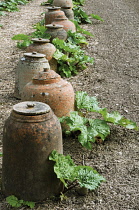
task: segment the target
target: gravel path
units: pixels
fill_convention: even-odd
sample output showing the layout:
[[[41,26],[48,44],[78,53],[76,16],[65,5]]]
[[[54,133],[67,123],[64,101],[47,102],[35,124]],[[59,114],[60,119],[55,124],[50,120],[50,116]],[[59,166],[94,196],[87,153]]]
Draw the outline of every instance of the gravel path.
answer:
[[[89,65],[87,69],[80,73],[76,76],[68,79],[72,84],[75,90],[80,90],[87,91],[89,95],[96,96],[100,102],[100,106],[107,107],[110,112],[116,110],[126,117],[139,123],[139,116],[138,118],[139,109],[138,105],[139,101],[139,64],[138,60],[139,56],[139,4],[138,0],[86,0],[84,8],[88,14],[94,13],[99,15],[104,19],[104,23],[93,19],[93,24],[83,25],[83,27],[94,34],[94,38],[88,37],[89,44],[86,48],[86,52],[95,58],[95,64],[92,66]],[[139,210],[139,139],[138,132],[117,127],[111,126],[111,134],[107,140],[101,145],[94,144],[92,151],[88,151],[80,146],[78,142],[74,139],[64,139],[64,154],[70,154],[78,164],[82,164],[82,157],[84,157],[85,164],[93,167],[107,179],[106,183],[103,183],[100,188],[93,192],[89,192],[87,196],[79,196],[75,190],[71,191],[68,195],[68,199],[62,202],[54,200],[49,200],[45,202],[37,204],[35,209],[78,210]],[[44,16],[40,14],[45,11],[45,7],[39,5],[44,0],[34,0],[24,6],[20,6],[20,12],[9,13],[5,16],[1,16],[0,22],[3,26],[0,30],[0,86],[1,88],[0,93],[1,97],[0,106],[1,119],[0,124],[0,141],[2,140],[2,132],[4,121],[8,117],[13,105],[19,102],[13,96],[15,72],[14,70],[17,63],[23,52],[15,47],[16,43],[10,39],[13,35],[21,33],[28,34],[33,31],[32,25],[40,21]],[[5,203],[2,195],[0,209],[10,209]],[[2,142],[0,142],[0,150],[2,148]]]

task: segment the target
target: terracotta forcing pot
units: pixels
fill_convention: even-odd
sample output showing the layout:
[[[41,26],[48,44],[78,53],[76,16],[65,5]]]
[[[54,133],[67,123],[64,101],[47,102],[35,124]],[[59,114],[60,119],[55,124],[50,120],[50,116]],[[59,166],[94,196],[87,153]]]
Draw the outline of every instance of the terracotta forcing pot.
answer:
[[[53,24],[49,24],[47,25],[46,26],[46,30],[47,28],[46,33],[47,33],[51,35],[50,41],[52,41],[54,38],[58,38],[62,40],[66,40],[67,38],[67,33],[63,28],[64,26],[63,25]]]
[[[73,8],[73,5],[72,0],[54,0],[53,3],[54,6],[64,7],[68,7]]]
[[[37,38],[33,38],[33,40],[32,38],[33,44],[29,45],[26,49],[27,52],[34,52],[41,53],[46,55],[46,58],[49,62],[52,59],[53,55],[56,50],[55,46],[51,43],[50,44],[50,40],[48,39]]]
[[[64,15],[64,13],[65,12],[61,11],[61,7],[57,7],[53,6],[54,7],[47,7],[48,10],[45,14],[45,25],[50,24],[54,21],[54,19],[61,15]]]
[[[68,18],[61,16],[59,16],[59,17],[55,19],[52,23],[52,24],[56,24],[63,25],[64,30],[66,31],[71,30],[72,32],[76,32],[76,28],[73,22],[71,22]]]
[[[50,161],[49,158],[50,153],[55,149],[62,154],[63,152],[61,127],[59,121],[52,111],[50,107],[44,103],[36,102],[31,102],[27,101],[25,102],[19,103],[14,106],[9,118],[5,121],[3,136],[3,151],[2,174],[2,189],[5,196],[15,195],[17,197],[26,201],[42,201],[48,197],[58,195],[63,189],[63,185],[59,179],[57,179],[56,175],[53,168],[54,162]]]
[[[32,38],[33,44],[29,45],[26,49],[27,52],[31,52],[35,51],[39,53],[45,54],[46,56],[46,58],[49,62],[50,68],[56,71],[57,69],[57,61],[53,58],[53,54],[54,54],[56,50],[55,46],[52,43],[51,44],[49,39],[36,38],[33,38],[33,40]]]
[[[74,13],[72,9],[73,8],[67,7],[62,7],[61,9],[65,14],[66,17],[70,20],[74,20]]]
[[[21,93],[24,86],[31,80],[34,75],[40,71],[43,71],[44,68],[50,68],[50,66],[47,59],[45,58],[45,54],[35,53],[37,52],[33,52],[31,53],[24,53],[24,57],[21,58],[16,68],[15,77],[15,88],[14,95],[15,97],[20,99],[21,97]]]
[[[29,100],[34,101],[38,101],[43,102],[49,105],[52,109],[57,117],[68,116],[69,116],[70,112],[75,110],[74,109],[74,91],[72,85],[68,82],[62,79],[57,73],[52,70],[46,69],[44,69],[44,72],[40,72],[37,75],[33,77],[32,81],[27,84],[23,89],[22,93],[21,98],[24,101]]]

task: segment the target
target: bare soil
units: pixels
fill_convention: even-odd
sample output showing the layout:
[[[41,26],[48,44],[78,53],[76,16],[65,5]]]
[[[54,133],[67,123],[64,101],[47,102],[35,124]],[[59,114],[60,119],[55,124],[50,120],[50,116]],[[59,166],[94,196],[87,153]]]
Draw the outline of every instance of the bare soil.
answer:
[[[95,63],[93,66],[89,65],[87,69],[81,72],[76,76],[69,79],[76,91],[80,90],[85,91],[90,95],[98,98],[101,107],[107,107],[110,112],[116,110],[126,117],[139,123],[138,115],[139,111],[138,102],[139,104],[139,72],[138,74],[139,66],[138,58],[139,48],[139,5],[138,0],[96,0],[87,0],[83,8],[89,14],[93,13],[101,16],[104,20],[104,23],[93,19],[93,24],[86,24],[81,26],[94,34],[94,38],[88,37],[89,44],[85,49],[88,54],[95,58]],[[99,173],[105,177],[107,181],[100,186],[97,190],[90,192],[85,196],[80,196],[75,189],[67,194],[68,200],[60,201],[53,198],[41,203],[37,203],[35,209],[64,210],[87,210],[139,210],[139,137],[137,131],[129,130],[116,126],[111,126],[111,134],[103,144],[94,144],[92,151],[88,151],[80,146],[76,139],[70,139],[64,138],[64,154],[70,154],[77,164],[83,164],[91,166],[96,169]],[[0,93],[1,94],[0,107],[1,118],[0,125],[0,150],[2,150],[2,135],[4,122],[8,117],[11,111],[13,105],[20,102],[13,97],[13,93],[15,80],[15,68],[24,51],[18,49],[15,42],[10,39],[13,35],[21,33],[28,34],[35,30],[31,26],[40,21],[44,16],[45,7],[40,5],[43,0],[34,0],[25,6],[20,6],[20,12],[9,13],[5,16],[0,16],[0,22],[3,26],[0,29],[0,84],[1,88]],[[10,208],[1,192],[0,202],[0,208],[4,210]],[[0,175],[1,173],[2,165],[0,161]],[[25,206],[18,209],[27,209]]]

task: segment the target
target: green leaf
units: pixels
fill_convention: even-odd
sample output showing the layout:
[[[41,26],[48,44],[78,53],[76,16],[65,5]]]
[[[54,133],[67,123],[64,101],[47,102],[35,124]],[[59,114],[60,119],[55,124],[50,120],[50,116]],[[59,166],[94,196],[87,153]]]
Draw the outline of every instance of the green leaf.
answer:
[[[89,166],[77,166],[76,168],[78,176],[78,181],[80,185],[80,187],[84,187],[91,190],[95,190],[99,185],[102,181],[105,181],[105,179],[102,175],[101,177],[98,172],[91,167]]]
[[[28,35],[22,34],[16,34],[18,35],[14,35],[12,38],[12,40],[30,40],[30,37]]]
[[[1,153],[0,151],[0,157],[4,156],[3,155],[2,151]]]
[[[58,49],[57,49],[54,54],[53,57],[57,60],[69,61],[68,60],[68,56],[63,53]]]
[[[54,166],[54,171],[57,175],[57,179],[58,177],[63,183],[66,188],[67,186],[67,182],[66,184],[65,180],[74,181],[75,177],[75,171],[74,173],[75,168],[74,170],[75,165],[73,161],[69,155],[65,156],[61,154],[58,154],[57,151],[53,150],[49,157],[49,160],[55,161],[56,162]]]
[[[106,108],[104,109],[102,109],[99,111],[100,115],[101,113],[105,121],[112,123],[116,125],[119,125],[127,128],[130,129],[138,130],[138,127],[136,123],[130,120],[125,118],[120,114],[118,113],[120,112],[115,111],[111,113],[108,113]]]
[[[89,15],[95,19],[102,21],[104,21],[99,15],[91,14]]]
[[[113,124],[118,124],[119,120],[121,120],[122,116],[116,111],[112,112],[113,113],[108,113],[106,108],[102,110],[100,110],[100,112],[102,115],[105,121],[106,120],[108,122],[115,123]]]
[[[89,123],[90,125],[89,129],[92,135],[92,136],[96,137],[100,137],[102,140],[106,140],[105,139],[110,133],[110,128],[106,121],[105,120],[97,119],[89,119]]]
[[[136,123],[130,120],[123,117],[122,116],[121,120],[119,120],[118,124],[121,126],[125,127],[129,129],[133,129],[137,131],[138,131],[139,128],[138,127]]]
[[[42,38],[49,39],[51,37],[50,34],[47,33],[47,29],[46,28],[43,24],[44,19],[43,21],[42,19],[42,21],[36,24],[36,26],[35,24],[33,28],[36,30],[32,33],[32,37],[35,38]]]
[[[92,23],[92,22],[86,12],[78,5],[74,5],[73,10],[74,14],[74,18],[76,22],[77,21],[80,25],[80,23]]]
[[[23,201],[23,205],[25,205],[31,208],[34,208],[35,206],[35,202],[27,201]]]
[[[88,44],[87,40],[86,39],[81,33],[73,32],[70,30],[66,33],[68,33],[68,37],[67,41],[72,42],[74,44]]]
[[[18,200],[18,198],[13,195],[9,196],[6,198],[6,200],[12,207],[19,207],[23,205],[23,200]]]
[[[78,72],[78,70],[82,70],[86,68],[86,63],[92,63],[94,62],[94,58],[88,57],[90,56],[85,55],[83,50],[80,49],[82,48],[71,41],[70,39],[66,42],[57,38],[55,38],[54,40],[53,38],[53,43],[57,49],[58,50],[54,53],[53,57],[57,60],[58,64],[58,73],[62,76],[71,77],[69,76],[76,75]]]
[[[99,173],[89,166],[76,166],[73,161],[69,155],[65,156],[61,154],[60,155],[57,151],[53,150],[49,157],[49,160],[55,161],[54,170],[57,175],[58,178],[62,181],[64,185],[68,188],[68,186],[66,182],[67,180],[73,182],[77,180],[81,187],[82,187],[89,188],[87,189],[93,190],[97,188],[102,181],[105,181],[105,179],[101,176],[98,174]]]
[[[73,3],[73,4],[78,5],[83,5],[85,2],[85,0],[74,0]]]
[[[138,127],[136,123],[130,120],[123,117],[119,112],[115,111],[109,114],[106,108],[100,108],[98,105],[98,103],[95,97],[89,97],[87,93],[82,91],[78,91],[77,93],[76,91],[76,99],[75,103],[78,111],[81,111],[81,109],[84,109],[88,112],[96,112],[102,115],[103,119],[107,122],[112,123],[116,125],[119,125],[127,128],[130,129],[138,130]]]
[[[89,95],[85,92],[81,91],[77,91],[76,94],[76,104],[77,110],[85,109],[88,113],[88,111],[91,112],[97,112],[101,109],[98,105],[98,101],[97,101],[96,97],[92,97],[88,96]]]
[[[9,196],[6,198],[6,200],[12,207],[21,207],[23,205],[29,206],[30,208],[34,208],[35,206],[35,202],[21,200],[17,200],[19,199],[13,195]]]
[[[93,144],[96,140],[95,138],[100,136],[103,141],[110,133],[110,129],[106,121],[98,119],[88,119],[79,115],[77,111],[73,111],[75,112],[71,112],[69,117],[62,117],[60,120],[60,122],[65,123],[68,125],[70,130],[66,131],[67,134],[71,134],[69,133],[78,131],[79,132],[78,137],[79,142],[83,145],[82,146],[88,149],[92,149],[91,141]]]

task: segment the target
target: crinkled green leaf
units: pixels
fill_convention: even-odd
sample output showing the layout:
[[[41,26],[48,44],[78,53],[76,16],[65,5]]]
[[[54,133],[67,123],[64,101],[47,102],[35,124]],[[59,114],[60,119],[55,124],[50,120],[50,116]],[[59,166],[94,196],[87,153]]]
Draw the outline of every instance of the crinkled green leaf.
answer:
[[[67,186],[68,188],[66,181],[67,180],[72,182],[77,180],[81,186],[85,187],[91,190],[93,190],[97,188],[102,181],[105,181],[105,179],[101,176],[98,174],[99,173],[89,166],[76,166],[73,161],[69,155],[65,156],[61,154],[60,154],[55,150],[53,150],[49,157],[49,160],[55,161],[54,170],[58,178],[62,181],[66,188]]]
[[[102,140],[106,140],[105,139],[110,133],[110,128],[106,121],[105,120],[97,119],[89,119],[89,125],[90,123],[89,130],[93,131],[92,132],[92,136],[97,137],[101,137]]]
[[[129,129],[139,130],[138,129],[137,124],[134,122],[130,120],[125,118],[120,114],[118,113],[120,112],[115,111],[111,113],[108,113],[106,108],[104,109],[102,109],[99,111],[100,115],[101,113],[105,121],[118,125],[125,127]]]
[[[133,129],[137,131],[138,131],[138,127],[136,123],[130,120],[123,117],[122,116],[121,120],[119,120],[118,124],[121,126],[125,127],[129,129]]]
[[[57,49],[53,56],[57,61],[58,63],[58,73],[62,76],[71,77],[72,75],[76,75],[78,72],[78,70],[82,70],[86,68],[87,67],[86,64],[89,63],[93,63],[94,61],[94,59],[86,55],[85,54],[83,50],[81,50],[81,47],[74,44],[73,43],[71,40],[69,40],[66,42],[57,38],[55,38],[54,40],[53,38],[53,43]]]
[[[66,33],[68,34],[68,38],[67,41],[72,42],[74,44],[88,44],[87,40],[86,39],[81,33],[73,32],[70,30]]]
[[[57,38],[56,38],[54,39],[53,39],[52,43],[53,41],[53,43],[57,48],[62,50],[66,52],[75,53],[78,51],[80,51],[80,47],[75,44],[74,44],[70,42],[67,43],[63,40],[61,40]]]
[[[36,30],[32,33],[32,37],[35,38],[42,38],[49,39],[51,37],[50,34],[47,33],[47,29],[46,28],[43,24],[43,21],[40,22],[33,26],[35,27],[32,27]]]
[[[101,110],[100,111],[100,112],[102,115],[105,121],[106,120],[108,122],[115,123],[113,124],[118,124],[119,120],[121,120],[122,116],[116,111],[112,112],[113,113],[108,113],[106,108]]]
[[[57,49],[54,54],[53,56],[56,60],[60,60],[58,59],[65,61],[69,60],[68,59],[68,56],[63,53],[58,49]]]
[[[58,178],[62,181],[65,186],[66,188],[67,186],[67,182],[66,184],[65,180],[74,181],[76,175],[75,172],[75,168],[74,170],[75,165],[73,161],[69,155],[65,156],[61,154],[58,154],[57,151],[53,150],[49,157],[50,158],[48,159],[56,162],[54,166],[54,171],[57,175],[57,179]]]
[[[69,133],[79,131],[78,139],[81,144],[88,149],[91,149],[92,148],[92,144],[91,146],[90,141],[93,142],[94,139],[89,137],[90,133],[89,134],[88,136],[88,129],[87,127],[88,119],[84,117],[82,117],[77,113],[79,112],[73,111],[75,112],[71,112],[69,117],[62,117],[60,121],[65,123],[69,126],[70,130],[66,131],[67,134],[71,134]]]
[[[82,91],[78,91],[77,93],[76,91],[76,104],[77,110],[85,109],[88,112],[96,112],[102,115],[103,119],[107,122],[112,123],[116,125],[119,125],[127,128],[130,129],[138,130],[137,124],[134,122],[130,120],[123,117],[119,112],[115,111],[109,114],[106,108],[100,108],[98,105],[98,103],[95,97],[89,97],[87,93]]]
[[[88,189],[93,190],[97,188],[103,180],[104,182],[105,180],[105,178],[103,176],[99,175],[99,173],[91,167],[89,166],[77,166],[76,169],[77,171],[78,181],[80,185],[80,187],[84,187]]]
[[[77,111],[74,111],[70,113],[70,117],[62,117],[62,122],[66,122],[70,127],[70,131],[71,131],[73,132],[79,130],[77,131],[82,131],[80,130],[84,129],[84,125],[88,122],[88,119],[85,118],[80,116],[79,115]]]
[[[103,140],[108,136],[106,135],[110,134],[110,129],[106,121],[98,119],[92,120],[94,119],[88,119],[79,115],[77,111],[73,111],[75,112],[71,112],[69,117],[63,117],[61,118],[61,122],[64,122],[69,126],[70,130],[69,130],[65,133],[71,134],[69,133],[79,131],[78,139],[79,141],[82,145],[83,146],[88,149],[92,149],[92,145],[91,143],[96,141],[95,137],[101,137],[102,141]]]
[[[6,200],[12,207],[19,207],[23,205],[23,200],[18,200],[18,198],[13,195],[9,196],[6,198]]]
[[[85,92],[81,91],[77,91],[76,94],[76,105],[78,110],[82,109],[86,109],[86,110],[91,112],[95,112],[100,110],[100,107],[98,106],[98,102],[96,98],[97,97],[93,97],[87,96],[89,95]]]

